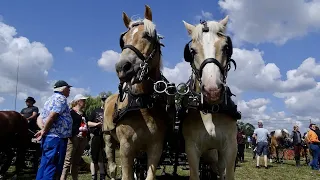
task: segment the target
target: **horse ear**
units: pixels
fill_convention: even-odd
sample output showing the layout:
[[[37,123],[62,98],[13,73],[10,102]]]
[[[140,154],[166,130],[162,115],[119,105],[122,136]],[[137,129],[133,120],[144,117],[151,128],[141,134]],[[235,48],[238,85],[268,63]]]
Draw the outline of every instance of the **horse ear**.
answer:
[[[151,8],[147,5],[145,5],[145,15],[144,13],[145,19],[151,20],[149,21],[152,21],[152,13]]]
[[[225,28],[228,22],[229,16],[228,15],[218,23],[222,24],[224,26]]]
[[[126,27],[129,28],[129,27],[131,20],[124,11],[122,14],[123,21]]]
[[[186,29],[187,29],[189,35],[191,35],[193,31],[195,28],[195,26],[188,23],[184,21],[183,22],[184,24]]]

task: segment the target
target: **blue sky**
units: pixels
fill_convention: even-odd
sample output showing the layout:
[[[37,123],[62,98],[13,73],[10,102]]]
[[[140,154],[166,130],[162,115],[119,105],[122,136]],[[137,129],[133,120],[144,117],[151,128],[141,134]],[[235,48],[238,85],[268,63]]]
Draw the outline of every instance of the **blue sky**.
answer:
[[[0,1],[0,14],[5,24],[14,27],[18,34],[14,37],[24,36],[31,42],[35,41],[43,43],[53,57],[53,64],[48,70],[48,81],[52,80],[63,79],[76,87],[87,89],[91,95],[96,95],[102,91],[116,91],[118,80],[114,72],[104,71],[97,63],[104,51],[111,50],[120,53],[119,40],[119,35],[126,30],[122,20],[122,11],[126,12],[131,18],[134,14],[143,17],[144,13],[144,5],[148,4],[151,8],[153,13],[153,21],[156,25],[157,32],[166,37],[163,41],[166,47],[162,49],[164,64],[170,71],[183,59],[183,47],[190,39],[182,22],[184,20],[192,24],[198,23],[199,16],[217,20],[224,18],[228,14],[233,25],[228,31],[232,36],[241,30],[239,41],[235,40],[234,48],[250,50],[257,49],[264,52],[262,57],[265,64],[274,62],[281,72],[281,80],[285,81],[287,71],[298,68],[305,59],[312,57],[319,63],[319,46],[320,38],[317,27],[309,25],[302,35],[291,29],[300,24],[293,22],[286,14],[282,17],[281,11],[278,18],[294,24],[278,30],[285,30],[292,34],[285,43],[279,45],[273,41],[277,39],[289,35],[284,32],[272,32],[272,38],[263,39],[265,35],[258,32],[251,32],[259,35],[260,39],[255,38],[241,39],[246,20],[239,17],[241,12],[252,9],[248,8],[239,9],[251,1],[244,0],[242,6],[236,7],[231,7],[232,0],[227,0],[224,6],[219,4],[217,0],[203,1],[180,0],[170,1],[165,0],[159,1],[86,1],[45,1],[36,0],[32,1]],[[287,107],[285,103],[285,98],[289,99],[291,95],[286,94],[284,99],[273,96],[274,91],[268,89],[264,92],[251,88],[246,89],[242,88],[244,90],[238,100],[248,102],[253,99],[263,98],[270,100],[264,113],[268,114],[274,111],[285,111],[288,117],[293,114],[300,116],[294,110]],[[14,109],[14,96],[0,91],[0,96],[5,99],[0,105],[0,109]],[[267,25],[261,21],[269,22],[265,17],[259,20],[259,15],[253,19],[248,20],[257,22],[260,27]],[[18,111],[24,106],[23,98],[18,101]],[[270,10],[261,9],[261,16],[265,13],[270,15]],[[64,47],[72,47],[73,52],[65,52]],[[319,83],[319,76],[314,76],[315,81]],[[274,21],[274,17],[270,17],[270,21]],[[244,23],[243,29],[239,24]],[[270,4],[277,1],[271,0]],[[258,5],[252,2],[252,6]],[[30,69],[30,74],[34,70]]]

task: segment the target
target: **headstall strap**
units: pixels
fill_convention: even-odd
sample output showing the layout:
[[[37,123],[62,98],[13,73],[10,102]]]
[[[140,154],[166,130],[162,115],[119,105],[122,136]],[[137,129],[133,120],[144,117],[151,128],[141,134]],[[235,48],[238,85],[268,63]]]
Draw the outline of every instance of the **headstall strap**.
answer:
[[[207,25],[207,21],[203,20],[200,19],[200,23],[204,26],[202,29],[203,32],[209,32],[209,27]]]

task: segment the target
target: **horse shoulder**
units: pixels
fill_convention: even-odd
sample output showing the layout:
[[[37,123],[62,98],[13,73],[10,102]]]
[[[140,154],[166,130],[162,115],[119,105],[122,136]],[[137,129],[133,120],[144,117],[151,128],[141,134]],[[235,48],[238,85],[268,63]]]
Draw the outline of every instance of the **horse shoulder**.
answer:
[[[107,98],[105,102],[104,109],[104,116],[103,127],[103,131],[110,131],[114,129],[116,125],[115,126],[114,119],[114,114],[116,109],[118,110],[126,106],[127,105],[127,101],[126,99],[122,102],[117,102],[118,100],[118,95],[120,94],[113,94]]]

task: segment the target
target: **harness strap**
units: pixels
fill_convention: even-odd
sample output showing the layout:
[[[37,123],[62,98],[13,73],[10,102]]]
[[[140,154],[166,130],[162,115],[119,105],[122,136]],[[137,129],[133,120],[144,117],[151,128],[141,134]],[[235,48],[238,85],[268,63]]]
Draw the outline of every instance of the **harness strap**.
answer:
[[[121,109],[118,109],[119,95],[117,102],[114,107],[115,109],[113,116],[113,122],[116,124],[122,119],[125,114],[131,111],[134,111],[142,109],[151,108],[152,108],[155,100],[149,95],[134,95],[129,92],[128,95],[128,105]]]

